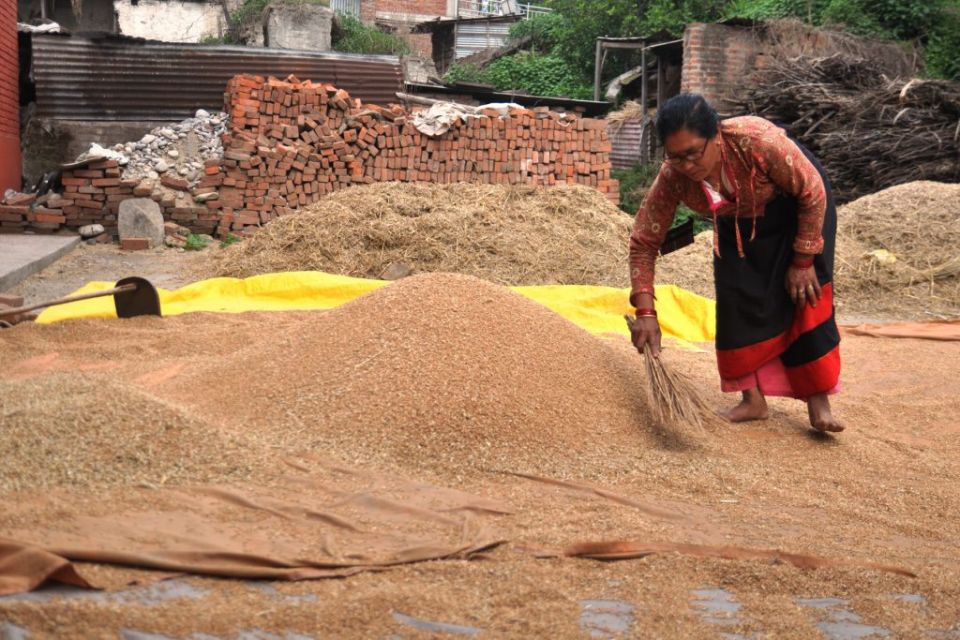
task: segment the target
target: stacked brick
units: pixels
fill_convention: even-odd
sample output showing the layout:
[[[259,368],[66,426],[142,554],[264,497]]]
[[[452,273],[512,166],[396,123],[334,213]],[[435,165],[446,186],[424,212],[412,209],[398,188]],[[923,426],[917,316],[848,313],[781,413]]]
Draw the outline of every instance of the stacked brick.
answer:
[[[72,228],[97,223],[102,224],[111,235],[116,235],[117,216],[121,202],[134,196],[134,191],[140,181],[123,179],[122,170],[116,160],[103,160],[89,163],[85,167],[64,171],[62,175],[63,199],[56,203],[62,213],[65,225]]]
[[[386,181],[433,182],[467,182],[538,185],[581,184],[595,187],[616,202],[619,198],[618,183],[610,177],[610,144],[604,122],[551,112],[547,108],[513,109],[504,117],[495,109],[484,110],[480,116],[455,123],[447,133],[431,138],[413,127],[412,115],[399,106],[364,105],[332,85],[244,76],[237,76],[229,82],[225,98],[231,118],[230,134],[226,135],[223,174],[208,176],[206,187],[218,186],[223,215],[218,231],[237,230],[289,213],[333,191],[350,185]]]
[[[228,84],[225,100],[231,119],[222,159],[206,161],[203,177],[195,185],[171,174],[161,177],[161,186],[124,180],[115,161],[104,161],[63,172],[64,197],[42,213],[24,211],[16,218],[4,206],[0,224],[42,225],[78,227],[96,221],[115,234],[118,202],[130,197],[151,197],[160,204],[165,218],[199,233],[241,233],[314,202],[339,188],[382,181],[552,185],[579,184],[594,187],[618,203],[619,183],[611,178],[610,145],[605,122],[552,112],[545,108],[511,109],[504,116],[496,109],[483,109],[477,116],[455,121],[445,133],[431,137],[419,132],[413,123],[413,114],[398,106],[364,105],[333,85],[237,75]]]

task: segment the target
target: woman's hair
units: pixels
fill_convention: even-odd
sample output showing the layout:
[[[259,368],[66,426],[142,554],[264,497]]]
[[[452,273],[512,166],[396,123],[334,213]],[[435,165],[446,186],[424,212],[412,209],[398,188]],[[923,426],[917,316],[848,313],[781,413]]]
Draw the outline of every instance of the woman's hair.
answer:
[[[687,129],[706,139],[714,138],[718,130],[719,118],[717,112],[701,95],[692,93],[681,93],[666,101],[658,110],[656,126],[659,139],[662,145],[667,136],[683,129]]]

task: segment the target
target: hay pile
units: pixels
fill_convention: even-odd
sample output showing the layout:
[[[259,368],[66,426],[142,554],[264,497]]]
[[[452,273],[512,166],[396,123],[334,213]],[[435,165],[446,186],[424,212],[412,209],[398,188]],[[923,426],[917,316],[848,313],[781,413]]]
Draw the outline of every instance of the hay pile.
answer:
[[[847,312],[894,314],[921,318],[930,314],[951,316],[960,314],[960,206],[960,185],[921,181],[896,186],[859,199],[840,208],[838,212],[838,239],[836,273],[839,295]]]
[[[715,299],[715,291],[713,273],[713,230],[696,234],[693,244],[658,258],[655,269],[655,280],[657,284],[672,284],[688,290],[707,298]]]
[[[511,187],[469,184],[422,184],[382,183],[339,191],[294,215],[271,222],[250,239],[211,256],[202,275],[243,277],[277,271],[316,270],[359,277],[383,277],[391,266],[409,268],[416,272],[453,272],[471,275],[504,285],[579,284],[627,285],[627,244],[632,221],[595,189],[578,186],[545,189],[526,186]]]
[[[206,423],[133,387],[111,379],[79,374],[56,373],[36,380],[0,381],[0,421],[3,427],[0,445],[0,492],[57,487],[94,487],[159,485],[243,478],[250,472],[249,468],[233,459],[240,446],[234,438],[221,435]]]
[[[629,345],[612,346],[526,298],[477,278],[451,274],[424,274],[402,280],[321,315],[314,316],[279,340],[261,340],[174,381],[164,392],[213,416],[229,406],[234,420],[266,443],[288,450],[304,449],[366,465],[402,467],[404,471],[451,470],[465,474],[490,468],[566,474],[585,468],[603,468],[605,459],[631,450],[639,454],[658,438],[644,395],[646,383],[642,359]]]

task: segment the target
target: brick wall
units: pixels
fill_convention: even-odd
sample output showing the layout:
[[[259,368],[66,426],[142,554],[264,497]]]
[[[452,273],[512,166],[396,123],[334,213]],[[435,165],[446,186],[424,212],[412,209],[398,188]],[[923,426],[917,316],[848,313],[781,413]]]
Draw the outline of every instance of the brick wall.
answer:
[[[726,111],[725,96],[736,96],[740,88],[744,86],[744,80],[757,66],[760,44],[753,31],[717,24],[690,24],[685,31],[683,41],[683,61],[681,91],[700,93],[722,113]],[[763,56],[759,60],[762,67]]]
[[[20,147],[19,92],[18,38],[16,28],[16,3],[3,1],[0,5],[0,193],[9,188],[19,190],[21,186]]]
[[[478,116],[455,122],[446,133],[429,137],[413,127],[413,114],[398,105],[387,107],[362,103],[332,85],[290,82],[238,75],[228,84],[226,100],[231,119],[229,133],[224,136],[224,157],[207,161],[203,177],[194,185],[175,175],[163,175],[159,184],[125,179],[115,161],[93,162],[84,167],[63,172],[64,193],[0,208],[0,230],[17,231],[26,228],[48,231],[98,222],[115,234],[120,201],[133,197],[150,197],[160,204],[164,217],[200,233],[245,233],[279,216],[288,215],[334,191],[354,185],[383,181],[552,185],[577,184],[594,187],[614,202],[619,202],[619,183],[611,177],[610,150],[605,121],[552,112],[546,108],[514,109],[504,115],[490,108]]]
[[[447,0],[376,0],[376,13],[407,14],[433,16],[445,16],[447,13]]]

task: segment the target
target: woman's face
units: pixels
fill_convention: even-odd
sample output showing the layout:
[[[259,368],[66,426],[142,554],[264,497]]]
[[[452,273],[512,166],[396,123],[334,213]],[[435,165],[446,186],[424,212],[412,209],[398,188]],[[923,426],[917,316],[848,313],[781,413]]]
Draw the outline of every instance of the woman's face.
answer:
[[[665,152],[665,162],[692,180],[701,181],[707,178],[713,171],[719,159],[719,150],[717,144],[717,135],[709,139],[704,138],[694,131],[684,128],[667,135],[664,142]]]

